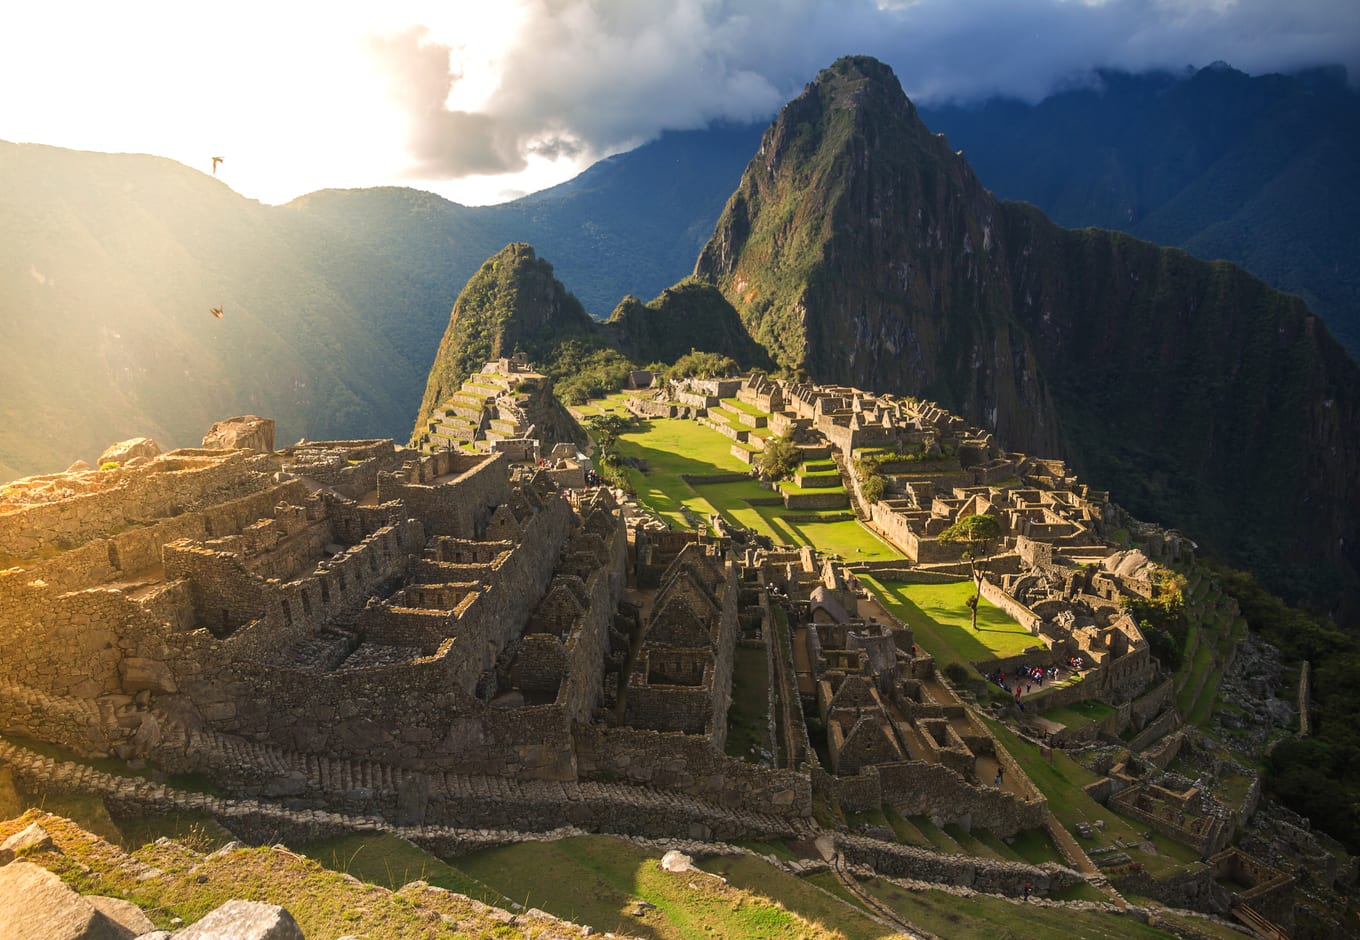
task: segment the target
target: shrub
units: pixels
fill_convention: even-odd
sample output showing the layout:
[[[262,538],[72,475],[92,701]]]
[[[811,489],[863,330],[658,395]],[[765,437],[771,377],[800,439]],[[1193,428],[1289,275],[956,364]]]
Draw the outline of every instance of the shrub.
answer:
[[[99,467],[99,470],[104,471],[116,470],[121,466],[120,462],[111,460],[102,462]]]
[[[702,378],[715,378],[732,376],[738,373],[738,365],[732,358],[715,353],[692,350],[682,357],[666,371],[666,379],[677,379],[693,377]]]
[[[758,473],[766,479],[779,480],[788,478],[797,466],[800,454],[796,444],[790,436],[786,435],[768,440],[764,449],[757,455],[754,465]]]

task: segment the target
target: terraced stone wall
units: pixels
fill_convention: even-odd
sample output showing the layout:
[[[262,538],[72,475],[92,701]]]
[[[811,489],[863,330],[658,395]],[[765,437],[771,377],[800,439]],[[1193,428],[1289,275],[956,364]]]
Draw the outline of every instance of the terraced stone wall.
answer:
[[[760,767],[720,753],[703,737],[679,733],[594,725],[578,725],[575,731],[579,773],[583,779],[611,779],[674,790],[720,805],[788,817],[807,818],[812,814],[812,791],[807,772]]]

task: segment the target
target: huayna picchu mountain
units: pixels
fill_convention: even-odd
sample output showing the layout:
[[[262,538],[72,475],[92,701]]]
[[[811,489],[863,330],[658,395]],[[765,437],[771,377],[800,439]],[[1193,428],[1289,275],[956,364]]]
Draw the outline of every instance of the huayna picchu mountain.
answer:
[[[1133,513],[1180,526],[1217,554],[1258,571],[1276,588],[1334,606],[1344,595],[1353,618],[1360,584],[1360,371],[1303,303],[1224,262],[1209,263],[1108,230],[1063,230],[1030,205],[997,201],[942,136],[930,134],[888,67],[868,57],[836,61],[783,110],[768,130],[696,265],[696,276],[721,288],[751,332],[784,368],[803,369],[814,379],[929,397],[994,431],[1002,445],[1023,451],[1062,454],[1092,485],[1109,488]]]
[[[578,300],[554,277],[552,265],[537,256],[531,245],[513,242],[484,262],[458,295],[434,360],[415,424],[415,438],[421,436],[435,407],[457,392],[465,379],[485,362],[522,351],[538,361],[551,354],[559,344],[567,339],[593,337],[597,327]]]

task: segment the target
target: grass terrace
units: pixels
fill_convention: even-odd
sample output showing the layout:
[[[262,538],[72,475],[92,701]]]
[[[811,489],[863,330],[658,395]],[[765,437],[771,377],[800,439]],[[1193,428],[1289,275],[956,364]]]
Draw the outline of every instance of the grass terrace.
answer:
[[[780,545],[814,545],[824,553],[853,561],[898,560],[904,556],[853,518],[848,509],[826,510],[786,510],[779,492],[765,487],[749,476],[749,467],[730,453],[734,442],[711,429],[690,420],[660,418],[648,420],[643,428],[622,433],[617,449],[622,456],[645,462],[646,472],[630,467],[625,471],[641,502],[677,528],[689,528],[691,518],[705,522],[715,513],[729,522],[768,537]],[[713,483],[689,483],[684,477],[709,477],[721,474],[737,474],[745,478]],[[806,490],[813,493],[835,492],[839,487]],[[608,399],[593,405],[602,405],[616,399]]]
[[[830,938],[838,936],[871,940],[892,935],[890,931],[786,873],[756,859],[714,859],[713,868],[729,873],[730,882],[698,872],[670,873],[659,868],[661,852],[607,836],[586,836],[545,843],[525,843],[481,852],[457,860],[460,870],[515,902],[606,931],[661,940],[668,938],[744,937],[755,938]]]
[[[1103,721],[1116,713],[1117,709],[1105,703],[1094,700],[1087,700],[1049,709],[1042,712],[1044,718],[1063,724],[1070,729],[1075,730]]]
[[[1178,934],[1146,925],[1133,917],[1069,908],[1054,908],[981,894],[973,895],[964,903],[956,896],[945,891],[908,889],[885,878],[872,878],[859,882],[864,890],[921,929],[951,940],[1031,940],[1035,938],[1090,938],[1096,940],[1123,938],[1173,938]]]
[[[1163,876],[1199,859],[1197,851],[1155,832],[1148,840],[1138,826],[1093,799],[1083,788],[1099,778],[1058,748],[1051,749],[1051,761],[1041,755],[1039,747],[1021,738],[1003,723],[984,717],[985,722],[995,738],[1021,766],[1029,778],[1045,795],[1051,812],[1085,849],[1119,846],[1134,860],[1140,862],[1155,876]],[[1079,821],[1093,825],[1102,820],[1105,828],[1094,828],[1095,837],[1088,841],[1076,835],[1074,828]]]
[[[978,630],[971,628],[971,613],[965,602],[975,591],[972,582],[962,581],[945,584],[914,584],[880,581],[871,575],[864,574],[859,577],[891,613],[913,629],[916,642],[942,664],[952,662],[974,664],[1021,654],[1031,647],[1042,645],[1040,640],[998,608],[985,599],[981,600],[978,609]]]

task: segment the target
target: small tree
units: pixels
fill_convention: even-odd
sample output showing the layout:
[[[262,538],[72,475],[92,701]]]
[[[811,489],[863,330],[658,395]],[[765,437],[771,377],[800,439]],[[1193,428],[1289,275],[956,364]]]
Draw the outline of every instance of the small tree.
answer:
[[[969,563],[975,586],[975,592],[968,602],[971,612],[971,627],[977,630],[977,612],[981,590],[991,556],[993,544],[1001,534],[1001,525],[995,516],[974,514],[959,519],[938,535],[938,541],[962,543],[966,546],[962,558]]]
[[[755,468],[763,478],[774,480],[784,479],[791,475],[798,464],[800,454],[796,444],[791,436],[786,435],[768,440],[765,447],[755,459]]]

